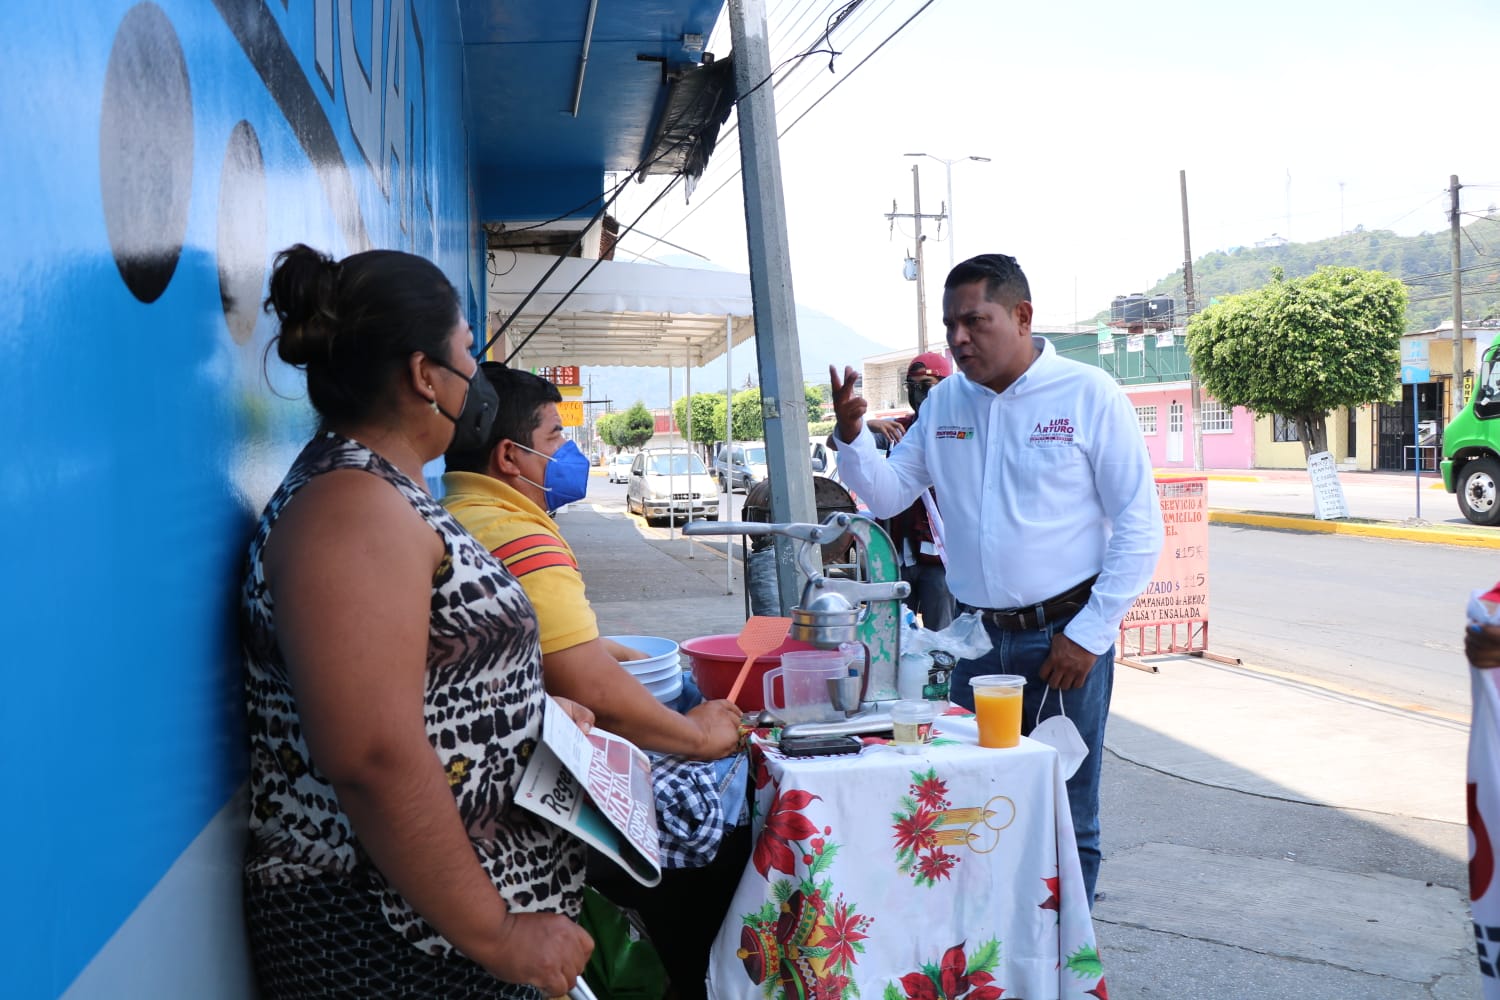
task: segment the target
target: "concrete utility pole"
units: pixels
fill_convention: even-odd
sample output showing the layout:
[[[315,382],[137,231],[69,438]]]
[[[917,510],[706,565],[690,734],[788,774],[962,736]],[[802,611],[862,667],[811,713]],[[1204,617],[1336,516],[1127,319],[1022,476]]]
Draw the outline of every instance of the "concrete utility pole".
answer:
[[[945,170],[947,196],[944,209],[948,217],[948,231],[949,267],[950,273],[956,264],[956,236],[955,205],[952,182],[952,166],[956,163],[967,161],[989,163],[991,158],[975,155],[952,159],[935,156],[934,154],[923,152],[908,152],[903,155],[910,157],[926,157],[944,164]]]
[[[1195,312],[1195,299],[1190,240],[1188,205],[1185,170],[1179,170],[1184,247],[1184,268],[1186,317],[1183,323],[1185,345],[1186,328]],[[1202,404],[1201,387],[1196,370],[1190,361],[1190,399],[1193,434],[1194,467],[1196,471],[1204,471],[1203,436],[1201,422]]]
[[[894,211],[885,215],[888,220],[911,218],[915,223],[915,249],[918,317],[918,353],[926,352],[928,348],[926,321],[926,313],[923,238],[921,224],[923,218],[941,220],[947,217],[947,212],[923,216],[920,209],[920,186],[918,164],[912,166],[914,189],[914,213],[898,213]]]
[[[1463,406],[1463,377],[1464,363],[1463,350],[1462,287],[1460,213],[1460,184],[1457,175],[1450,175],[1451,213],[1451,254],[1453,322],[1452,341],[1453,369],[1451,396],[1451,419],[1456,418]]]
[[[729,0],[728,7],[733,51],[749,260],[764,430],[769,468],[781,473],[770,476],[772,522],[814,522],[816,517],[802,372],[801,368],[773,93],[767,83],[772,75],[765,0]],[[775,540],[778,585],[783,615],[800,599],[800,583],[793,541],[779,536]]]

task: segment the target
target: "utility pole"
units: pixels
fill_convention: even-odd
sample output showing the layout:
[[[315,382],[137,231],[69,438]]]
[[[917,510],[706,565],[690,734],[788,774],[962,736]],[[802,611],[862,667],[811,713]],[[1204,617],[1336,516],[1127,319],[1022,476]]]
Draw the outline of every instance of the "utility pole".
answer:
[[[772,75],[765,0],[728,0],[728,9],[736,89],[744,199],[757,358],[768,465],[782,474],[771,476],[771,521],[811,523],[816,519],[803,383],[775,111],[772,88],[764,85]],[[775,544],[778,588],[783,614],[796,605],[801,591],[794,541],[776,535]]]
[[[952,166],[956,163],[970,161],[986,163],[991,162],[989,157],[974,155],[953,159],[941,157],[925,152],[908,152],[903,155],[910,157],[924,157],[936,160],[945,166],[946,190],[946,199],[944,207],[948,223],[948,234],[947,239],[949,254],[949,267],[950,273],[956,264],[956,240],[955,203],[952,182]]]
[[[1187,316],[1184,322],[1184,339],[1186,336],[1186,328],[1196,309],[1190,242],[1188,203],[1185,170],[1179,170],[1184,247],[1184,270],[1186,309]],[[1190,361],[1190,403],[1192,410],[1194,465],[1195,471],[1204,471],[1203,438],[1201,420],[1202,406],[1201,387],[1196,370]]]
[[[921,229],[922,216],[920,206],[919,165],[913,164],[912,168],[914,189],[913,211],[915,223],[915,250],[917,273],[916,277],[918,318],[918,353],[926,353],[927,347],[926,311],[924,260],[924,240]]]
[[[1450,175],[1451,213],[1451,254],[1453,322],[1452,341],[1453,371],[1451,394],[1451,413],[1453,418],[1457,417],[1463,405],[1463,375],[1464,365],[1462,327],[1462,289],[1460,213],[1460,184],[1457,175]],[[1415,410],[1415,387],[1413,401]]]
[[[912,166],[914,189],[914,213],[897,213],[893,202],[893,211],[886,214],[886,218],[891,221],[893,229],[895,219],[912,218],[915,223],[915,249],[918,317],[918,353],[927,352],[926,306],[923,245],[924,241],[921,230],[921,223],[923,218],[942,220],[947,217],[946,211],[942,213],[924,216],[920,209],[920,189],[918,164]]]

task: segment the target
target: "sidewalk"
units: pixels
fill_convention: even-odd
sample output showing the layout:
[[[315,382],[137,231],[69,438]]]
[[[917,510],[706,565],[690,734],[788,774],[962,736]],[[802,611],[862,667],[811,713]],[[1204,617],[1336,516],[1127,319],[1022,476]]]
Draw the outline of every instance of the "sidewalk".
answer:
[[[1485,548],[1500,548],[1500,528],[1470,524],[1459,514],[1455,498],[1443,489],[1441,478],[1431,473],[1422,476],[1372,472],[1341,472],[1339,476],[1351,517],[1323,522],[1314,519],[1311,481],[1305,470],[1208,470],[1200,473],[1158,469],[1157,475],[1205,476],[1209,481],[1210,522],[1267,528],[1352,535]]]
[[[1104,852],[1096,926],[1113,996],[1183,1000],[1304,1000],[1308,998],[1456,998],[1477,996],[1478,980],[1468,919],[1463,788],[1466,724],[1287,676],[1182,657],[1164,660],[1155,675],[1119,666],[1104,768]],[[643,525],[610,505],[584,503],[558,519],[577,552],[603,634],[654,634],[680,641],[705,634],[738,632],[745,618],[741,579],[727,594],[723,550]],[[1298,525],[1312,519],[1274,514]],[[1417,540],[1448,541],[1437,533]]]

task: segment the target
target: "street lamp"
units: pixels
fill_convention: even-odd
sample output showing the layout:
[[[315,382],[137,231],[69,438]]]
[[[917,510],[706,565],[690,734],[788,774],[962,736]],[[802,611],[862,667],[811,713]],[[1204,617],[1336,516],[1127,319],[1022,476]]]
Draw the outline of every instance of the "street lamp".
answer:
[[[949,233],[948,238],[950,262],[950,272],[956,263],[955,254],[955,232],[951,169],[953,164],[964,161],[991,162],[989,157],[973,155],[951,159],[941,157],[925,152],[911,152],[903,154],[908,157],[927,157],[945,165],[947,192],[946,211],[949,223]]]

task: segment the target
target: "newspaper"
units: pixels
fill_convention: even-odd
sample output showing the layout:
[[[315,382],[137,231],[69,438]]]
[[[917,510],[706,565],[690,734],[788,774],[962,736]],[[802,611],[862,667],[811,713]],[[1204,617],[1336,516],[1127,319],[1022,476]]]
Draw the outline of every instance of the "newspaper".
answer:
[[[650,763],[642,751],[623,738],[597,728],[585,735],[554,700],[548,697],[541,737],[523,774],[515,801],[519,806],[564,829],[602,853],[643,885],[654,886],[661,880],[661,859]]]

